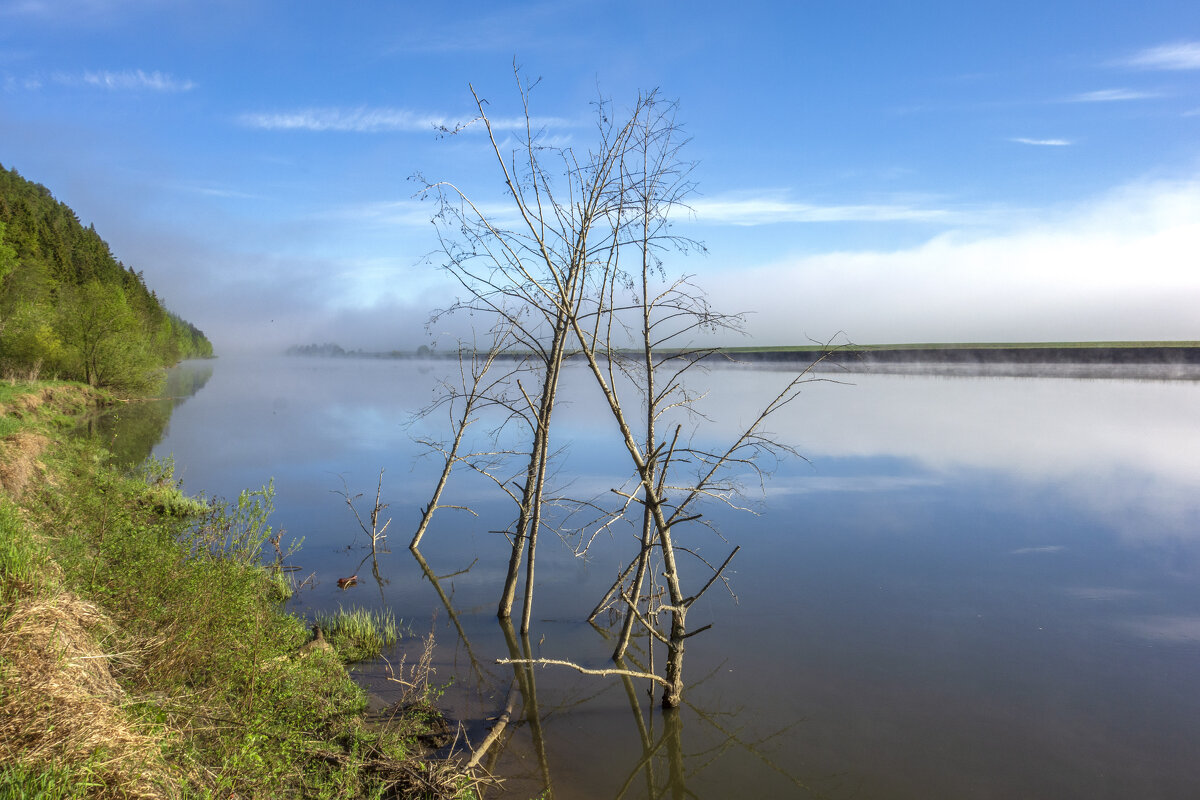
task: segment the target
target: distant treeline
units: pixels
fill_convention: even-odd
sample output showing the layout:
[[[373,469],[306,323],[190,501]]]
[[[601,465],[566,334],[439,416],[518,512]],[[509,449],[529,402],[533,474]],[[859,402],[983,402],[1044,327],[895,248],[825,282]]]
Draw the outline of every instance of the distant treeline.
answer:
[[[91,225],[84,227],[72,209],[55,199],[49,190],[0,165],[0,372],[51,375],[131,393],[145,393],[160,380],[161,368],[185,358],[213,356],[212,344],[198,328],[167,310],[155,293],[146,286],[142,274],[121,263]]]

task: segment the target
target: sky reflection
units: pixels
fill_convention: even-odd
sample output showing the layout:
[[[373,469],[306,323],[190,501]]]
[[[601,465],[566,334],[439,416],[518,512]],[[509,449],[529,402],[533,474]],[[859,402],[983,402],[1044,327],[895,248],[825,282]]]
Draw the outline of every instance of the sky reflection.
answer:
[[[1200,682],[1193,665],[1200,631],[1200,438],[1194,419],[1200,383],[857,374],[847,384],[815,383],[771,426],[810,459],[782,461],[761,491],[747,494],[756,516],[711,504],[705,510],[726,541],[695,525],[679,532],[680,542],[718,564],[735,543],[743,547],[729,567],[733,596],[715,590],[689,613],[690,626],[715,625],[688,647],[689,703],[681,746],[694,753],[713,745],[702,715],[718,718],[825,797],[1188,797],[1200,774],[1186,743],[1200,737]],[[318,582],[291,602],[299,614],[339,603],[383,604],[438,630],[440,676],[464,679],[445,699],[475,729],[496,712],[488,693],[471,697],[462,656],[468,649],[486,661],[506,652],[493,617],[505,544],[495,531],[511,521],[511,507],[484,484],[458,476],[444,500],[475,504],[479,519],[460,512],[440,514],[421,548],[436,574],[450,575],[443,588],[459,612],[454,627],[427,612],[441,603],[402,546],[434,484],[436,459],[417,459],[410,414],[430,399],[442,363],[286,359],[258,363],[221,359],[204,390],[177,408],[158,455],[174,454],[189,490],[228,496],[276,477],[276,522],[306,541],[298,559]],[[612,797],[641,755],[622,738],[631,726],[620,687],[554,670],[536,671],[555,797]],[[611,646],[581,622],[630,554],[631,530],[599,536],[585,558],[551,540],[540,548],[534,634],[538,654],[605,665]],[[577,496],[600,496],[627,477],[627,457],[613,439],[607,410],[581,369],[567,370],[553,443],[565,447],[555,482]],[[687,431],[706,446],[727,440],[789,376],[777,370],[736,368],[709,372],[704,421],[689,420]],[[371,493],[382,467],[394,550],[380,559],[383,580],[346,595],[333,580],[366,565],[340,490]],[[793,795],[797,787],[744,752],[703,761],[686,787],[702,797]],[[503,768],[525,769],[530,742],[520,733]],[[706,569],[691,559],[679,567],[693,579]],[[436,433],[437,419],[418,430]]]

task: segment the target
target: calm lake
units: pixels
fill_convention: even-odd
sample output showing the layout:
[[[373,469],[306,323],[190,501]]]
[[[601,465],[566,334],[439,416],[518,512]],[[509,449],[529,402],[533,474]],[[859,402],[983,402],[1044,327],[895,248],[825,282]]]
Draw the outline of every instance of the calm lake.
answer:
[[[728,543],[705,530],[684,543],[717,564],[737,544],[728,592],[715,586],[689,614],[689,629],[714,626],[688,641],[685,707],[665,716],[640,684],[540,667],[522,684],[514,718],[489,766],[506,781],[489,796],[574,798],[731,797],[900,798],[1195,798],[1200,792],[1200,380],[830,373],[841,383],[816,383],[768,427],[809,459],[779,463],[763,492],[753,483],[746,500],[756,514],[707,508]],[[514,514],[483,481],[457,477],[442,502],[469,505],[480,515],[440,511],[421,546],[434,582],[406,548],[441,465],[414,445],[412,436],[439,433],[444,417],[409,426],[411,413],[428,402],[448,362],[282,358],[186,363],[175,370],[172,387],[187,400],[122,410],[115,439],[136,459],[166,425],[153,453],[172,457],[189,493],[228,497],[275,480],[275,524],[304,542],[293,561],[310,581],[289,604],[301,616],[341,604],[390,608],[414,633],[389,655],[393,664],[419,656],[421,635],[434,631],[436,681],[448,685],[440,703],[473,743],[483,739],[515,681],[513,667],[494,664],[514,648],[599,668],[609,666],[609,630],[584,621],[633,549],[630,529],[598,536],[585,556],[574,554],[575,539],[541,541],[532,630],[527,642],[509,641],[494,617],[509,546],[500,533]],[[624,475],[611,420],[580,369],[567,373],[553,443],[565,447],[554,483],[576,496],[601,496]],[[698,438],[723,441],[790,377],[780,367],[720,367],[701,378],[714,388]],[[374,578],[368,544],[339,491],[364,494],[359,511],[367,512],[382,467],[391,552],[379,555]],[[385,703],[396,696],[378,663],[361,666],[362,678]],[[356,573],[361,583],[341,592],[335,579]]]

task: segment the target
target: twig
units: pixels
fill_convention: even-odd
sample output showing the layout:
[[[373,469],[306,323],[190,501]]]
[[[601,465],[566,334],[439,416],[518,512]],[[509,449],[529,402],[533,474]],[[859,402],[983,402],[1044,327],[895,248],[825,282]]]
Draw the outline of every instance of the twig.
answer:
[[[540,659],[497,659],[495,664],[524,664],[542,666],[547,666],[551,665],[568,667],[584,674],[606,677],[611,676],[624,676],[647,679],[660,684],[669,688],[670,684],[663,678],[651,673],[620,669],[609,669],[597,670],[583,667],[568,661],[555,659]]]

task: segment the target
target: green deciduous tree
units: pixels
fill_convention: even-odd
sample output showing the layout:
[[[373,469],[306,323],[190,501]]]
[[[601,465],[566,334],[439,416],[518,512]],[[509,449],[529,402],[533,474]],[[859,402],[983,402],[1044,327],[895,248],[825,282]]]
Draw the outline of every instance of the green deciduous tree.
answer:
[[[81,287],[63,291],[60,298],[57,330],[66,348],[68,367],[90,385],[108,387],[125,393],[144,393],[153,389],[160,380],[160,374],[145,337],[140,335],[140,321],[128,305],[123,291],[118,287],[93,281]]]

